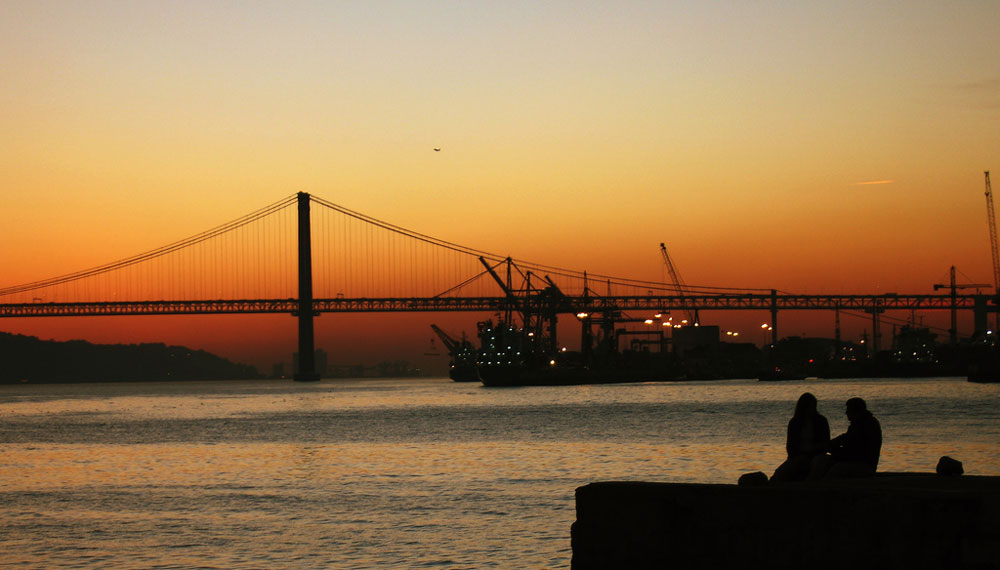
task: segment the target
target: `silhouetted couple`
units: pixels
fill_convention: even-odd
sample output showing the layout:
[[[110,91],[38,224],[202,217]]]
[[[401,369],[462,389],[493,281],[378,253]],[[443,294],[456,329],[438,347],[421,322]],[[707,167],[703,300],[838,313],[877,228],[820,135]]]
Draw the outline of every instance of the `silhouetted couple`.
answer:
[[[868,411],[865,401],[860,398],[851,398],[846,403],[846,414],[850,423],[845,433],[830,440],[829,422],[817,410],[817,399],[810,393],[803,393],[797,402],[794,414],[788,424],[786,442],[787,460],[776,469],[771,481],[799,481],[807,479],[865,477],[874,475],[879,459],[882,440],[881,428],[877,419]]]

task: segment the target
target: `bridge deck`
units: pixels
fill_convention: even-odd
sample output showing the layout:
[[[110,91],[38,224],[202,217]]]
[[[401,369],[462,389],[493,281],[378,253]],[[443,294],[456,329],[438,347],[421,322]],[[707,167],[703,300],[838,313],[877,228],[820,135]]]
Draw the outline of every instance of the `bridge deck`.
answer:
[[[667,311],[696,310],[842,310],[872,312],[891,310],[996,310],[996,298],[983,295],[924,295],[902,294],[864,295],[793,295],[737,294],[732,295],[674,296],[565,296],[545,305],[556,313],[603,312],[629,310]],[[179,301],[140,301],[0,304],[0,317],[16,318],[27,317],[192,314],[232,314],[277,313],[296,314],[299,310],[298,299],[199,300]],[[349,298],[313,299],[315,313],[410,312],[492,312],[512,308],[516,310],[538,305],[538,299],[518,297],[417,297],[413,298]]]

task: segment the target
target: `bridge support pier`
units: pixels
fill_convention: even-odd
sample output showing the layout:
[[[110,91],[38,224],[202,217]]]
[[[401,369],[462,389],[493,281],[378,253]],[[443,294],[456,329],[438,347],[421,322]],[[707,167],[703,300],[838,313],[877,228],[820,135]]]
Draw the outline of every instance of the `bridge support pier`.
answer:
[[[297,196],[298,200],[298,268],[299,296],[296,314],[298,321],[298,368],[294,376],[294,381],[318,381],[320,377],[315,368],[314,314],[312,284],[311,251],[310,198],[309,193],[299,192]]]
[[[876,299],[872,308],[873,309],[868,310],[872,315],[872,334],[870,351],[870,355],[874,358],[881,349],[880,342],[881,333],[880,326],[880,314],[886,310],[879,306],[878,300]]]
[[[834,353],[835,357],[840,357],[842,353],[842,341],[841,337],[840,314],[839,315],[840,309],[838,305],[834,310],[835,312],[835,338]]]
[[[774,346],[778,343],[778,320],[777,297],[777,291],[773,289],[771,291],[771,345]]]
[[[988,327],[987,322],[988,300],[986,295],[977,295],[974,300],[974,338],[981,339],[985,338]]]

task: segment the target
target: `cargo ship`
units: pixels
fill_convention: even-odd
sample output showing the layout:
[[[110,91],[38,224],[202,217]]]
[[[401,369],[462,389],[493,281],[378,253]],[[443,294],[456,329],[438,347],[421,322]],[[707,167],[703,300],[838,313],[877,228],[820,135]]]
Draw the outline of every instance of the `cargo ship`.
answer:
[[[657,354],[636,352],[598,351],[585,354],[554,348],[542,335],[502,322],[486,321],[478,324],[481,344],[477,360],[478,375],[484,386],[492,387],[569,385],[658,381],[679,379],[677,371],[668,360]]]
[[[457,382],[475,382],[480,380],[476,363],[477,359],[477,351],[472,343],[466,340],[464,332],[458,340],[432,323],[431,328],[447,348],[450,360],[449,365],[449,378]]]

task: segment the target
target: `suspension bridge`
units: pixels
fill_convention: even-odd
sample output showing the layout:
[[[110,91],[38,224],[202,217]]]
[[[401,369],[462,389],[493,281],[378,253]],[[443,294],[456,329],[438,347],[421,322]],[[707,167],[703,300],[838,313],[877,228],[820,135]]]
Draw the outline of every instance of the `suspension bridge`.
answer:
[[[978,332],[985,331],[987,313],[997,311],[995,295],[940,294],[800,295],[770,290],[685,286],[595,274],[525,261],[474,249],[400,227],[305,193],[298,193],[230,222],[165,246],[100,266],[33,282],[0,288],[0,318],[199,314],[282,313],[297,317],[300,361],[296,380],[315,380],[313,318],[322,313],[422,312],[454,311],[519,313],[529,319],[532,314],[620,315],[622,311],[754,310],[770,312],[772,342],[777,342],[779,310],[857,311],[870,314],[876,343],[880,314],[890,310],[948,310],[952,312],[973,311]]]

